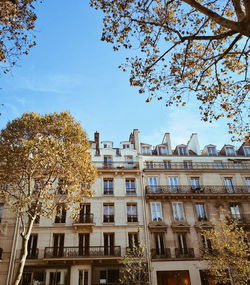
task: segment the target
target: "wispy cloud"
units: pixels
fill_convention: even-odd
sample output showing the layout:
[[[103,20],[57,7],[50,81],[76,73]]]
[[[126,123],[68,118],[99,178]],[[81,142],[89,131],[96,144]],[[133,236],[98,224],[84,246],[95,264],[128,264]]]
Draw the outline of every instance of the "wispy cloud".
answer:
[[[210,143],[217,145],[219,147],[223,146],[226,143],[230,143],[230,137],[227,133],[227,127],[225,121],[216,121],[212,123],[208,123],[202,122],[199,113],[194,107],[186,109],[181,109],[175,108],[174,110],[170,110],[166,119],[162,123],[165,127],[160,127],[156,128],[151,132],[144,135],[142,133],[142,138],[143,142],[149,143],[153,145],[156,145],[162,142],[163,137],[166,132],[171,134],[171,138],[172,148],[179,144],[186,144],[188,141],[192,133],[198,133],[199,140],[201,148]]]

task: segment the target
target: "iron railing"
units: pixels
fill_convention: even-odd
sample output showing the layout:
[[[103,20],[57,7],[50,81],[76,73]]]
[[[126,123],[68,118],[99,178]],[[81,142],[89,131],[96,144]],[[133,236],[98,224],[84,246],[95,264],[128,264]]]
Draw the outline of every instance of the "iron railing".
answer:
[[[79,214],[79,217],[77,221],[74,222],[77,223],[82,223],[80,224],[89,223],[93,223],[94,218],[94,214],[90,213],[88,214]]]
[[[243,214],[239,213],[241,214],[232,214],[231,213],[230,218],[235,221],[239,224],[250,224],[250,214]]]
[[[103,222],[106,223],[113,223],[114,221],[114,215],[104,215],[103,218]]]
[[[148,185],[147,187],[146,185],[146,194],[250,194],[250,187],[248,186],[221,186],[217,185],[207,186],[195,186],[197,187],[186,185],[182,185],[174,186],[166,185],[152,186]]]
[[[121,247],[119,246],[91,246],[87,247],[46,247],[45,249],[44,258],[82,258],[87,257],[85,258],[92,257],[120,257],[121,255]]]
[[[164,162],[153,162],[149,161],[151,162],[146,162],[144,163],[145,169],[214,169],[218,170],[223,169],[250,169],[250,163],[248,162],[241,162],[236,163],[230,162],[194,162],[190,161],[180,162],[172,162],[168,161]]]
[[[152,259],[164,259],[171,258],[171,253],[170,248],[165,248],[160,250],[158,249],[151,249],[151,255]]]
[[[139,163],[137,162],[132,161],[130,162],[119,162],[115,161],[111,162],[95,161],[94,160],[94,165],[99,169],[138,169],[139,167]]]
[[[136,215],[128,215],[127,218],[127,222],[138,222],[138,216]]]
[[[175,248],[175,254],[176,258],[193,258],[195,257],[194,253],[194,249],[192,248]]]
[[[36,249],[32,249],[28,252],[27,259],[38,259],[39,251],[39,250],[37,247]]]

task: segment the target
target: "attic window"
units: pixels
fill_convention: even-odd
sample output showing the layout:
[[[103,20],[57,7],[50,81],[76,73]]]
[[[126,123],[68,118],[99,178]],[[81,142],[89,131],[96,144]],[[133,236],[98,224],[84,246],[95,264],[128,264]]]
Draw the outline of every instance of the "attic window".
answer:
[[[226,151],[225,149],[226,155],[230,156],[234,156],[235,155],[235,151],[233,147],[226,147]]]
[[[250,156],[250,147],[249,146],[245,146],[244,148],[244,152],[245,156]]]
[[[158,154],[161,155],[167,155],[168,154],[167,149],[166,147],[158,147]]]
[[[127,149],[131,147],[130,146],[129,144],[123,144],[123,149]]]
[[[212,156],[217,155],[217,152],[215,147],[207,147],[207,149],[208,155]]]
[[[150,154],[150,148],[148,147],[142,147],[142,153],[145,154]]]
[[[185,147],[180,147],[178,148],[179,152],[179,155],[188,155],[187,150],[187,148]]]

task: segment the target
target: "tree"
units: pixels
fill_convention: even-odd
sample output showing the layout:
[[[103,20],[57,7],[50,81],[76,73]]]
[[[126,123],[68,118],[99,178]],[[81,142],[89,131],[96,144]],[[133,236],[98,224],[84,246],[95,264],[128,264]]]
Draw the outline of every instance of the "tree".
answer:
[[[246,0],[122,0],[89,0],[92,6],[104,12],[102,40],[112,44],[115,52],[121,48],[132,49],[131,54],[120,68],[125,71],[130,69],[130,85],[139,87],[139,93],[148,93],[148,103],[154,97],[162,99],[162,94],[166,94],[166,106],[175,105],[184,105],[190,100],[190,96],[195,96],[200,102],[200,111],[202,120],[211,122],[225,116],[229,121],[229,132],[235,134],[234,138],[250,140],[249,133],[249,97],[250,81],[249,77],[250,33],[250,2]]]
[[[140,242],[137,244],[133,243],[131,248],[127,248],[127,254],[123,256],[122,264],[122,268],[120,272],[120,283],[125,285],[144,284],[148,284],[149,272],[148,265],[146,261],[145,254],[145,246],[143,246]]]
[[[24,113],[22,117],[18,118],[7,124],[6,128],[0,132],[0,159],[1,163],[0,180],[0,194],[2,194],[6,201],[20,220],[21,224],[22,254],[16,279],[13,285],[18,285],[21,279],[27,255],[27,246],[34,222],[37,218],[44,217],[49,219],[58,214],[59,207],[63,207],[74,212],[85,197],[92,195],[90,187],[94,182],[96,175],[96,169],[92,164],[89,150],[89,144],[87,136],[78,122],[67,112],[55,113],[42,116],[35,113]]]
[[[7,73],[16,63],[19,57],[24,54],[28,54],[30,49],[35,45],[35,35],[31,32],[35,29],[36,16],[35,11],[34,4],[37,0],[0,0],[0,66],[2,73]]]
[[[234,221],[227,222],[220,220],[213,229],[203,231],[202,234],[206,240],[210,241],[211,247],[203,248],[203,259],[208,262],[208,268],[209,272],[214,279],[218,282],[222,282],[223,284],[228,282],[232,285],[242,285],[247,284],[247,280],[250,279],[250,255],[249,251],[250,247],[249,237],[248,237],[246,232]]]

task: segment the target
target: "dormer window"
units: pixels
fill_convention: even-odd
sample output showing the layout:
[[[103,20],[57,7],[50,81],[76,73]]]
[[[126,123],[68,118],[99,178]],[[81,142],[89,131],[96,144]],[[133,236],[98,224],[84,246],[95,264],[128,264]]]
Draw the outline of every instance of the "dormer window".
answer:
[[[234,156],[235,155],[235,151],[233,147],[226,147],[225,151],[227,156]]]
[[[103,144],[103,148],[108,148],[108,144]]]
[[[188,147],[182,147],[184,146],[178,148],[179,154],[180,155],[188,155],[187,148]]]
[[[168,153],[168,152],[167,148],[162,146],[163,147],[158,147],[158,154],[161,155],[167,155]]]
[[[250,156],[250,146],[245,146],[244,148],[244,152],[245,156]]]
[[[109,141],[103,141],[102,143],[101,141],[103,148],[112,148],[113,146],[113,142]]]
[[[147,154],[145,155],[150,154],[151,154],[151,151],[149,147],[142,147],[142,154]]]
[[[207,151],[209,156],[216,156],[217,154],[216,148],[212,146],[208,147],[207,146]]]
[[[127,149],[131,147],[130,146],[129,144],[123,144],[123,149]]]

